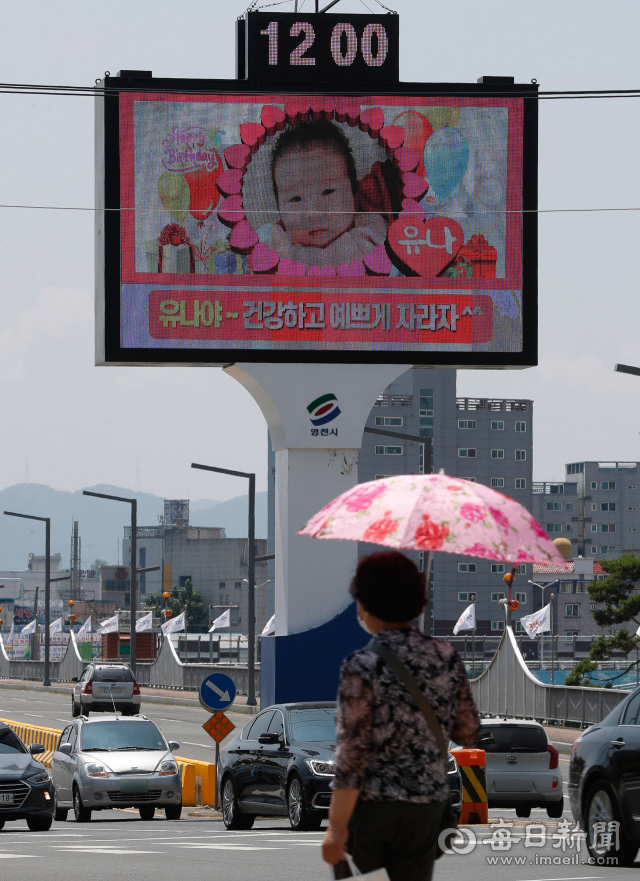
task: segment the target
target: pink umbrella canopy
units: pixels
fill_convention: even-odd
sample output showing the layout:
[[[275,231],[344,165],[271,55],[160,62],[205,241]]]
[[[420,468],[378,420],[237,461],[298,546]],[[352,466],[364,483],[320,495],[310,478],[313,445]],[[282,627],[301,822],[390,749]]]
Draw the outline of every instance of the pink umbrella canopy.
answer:
[[[313,517],[297,534],[326,539],[347,539],[373,543],[396,549],[445,552],[514,564],[523,563],[555,564],[566,568],[565,561],[544,530],[525,508],[513,499],[482,485],[440,473],[425,475],[400,475],[357,485],[332,501]]]

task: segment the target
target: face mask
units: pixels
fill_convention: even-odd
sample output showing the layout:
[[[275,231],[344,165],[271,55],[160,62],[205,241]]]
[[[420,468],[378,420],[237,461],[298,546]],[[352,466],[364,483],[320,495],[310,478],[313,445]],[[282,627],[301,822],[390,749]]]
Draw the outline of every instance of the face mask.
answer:
[[[363,619],[358,615],[357,618],[359,626],[367,633],[372,636],[372,632],[369,627],[365,620]]]

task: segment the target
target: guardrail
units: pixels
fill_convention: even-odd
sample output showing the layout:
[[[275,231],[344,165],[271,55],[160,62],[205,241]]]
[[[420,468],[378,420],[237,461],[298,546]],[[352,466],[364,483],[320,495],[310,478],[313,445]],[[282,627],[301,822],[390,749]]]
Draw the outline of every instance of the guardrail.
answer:
[[[180,769],[182,784],[182,805],[187,807],[205,804],[213,804],[214,800],[216,768],[214,764],[177,756],[174,757]],[[56,729],[19,723],[3,717],[0,721],[10,727],[22,740],[28,746],[35,743],[41,743],[45,747],[46,752],[33,759],[41,762],[47,769],[51,767],[53,754],[63,729]]]
[[[616,707],[631,691],[601,688],[586,688],[544,684],[531,673],[522,657],[512,630],[508,626],[489,666],[480,676],[470,681],[473,696],[480,713],[541,719],[565,724],[569,722],[589,725],[598,723]]]
[[[179,658],[175,647],[169,638],[164,638],[158,657],[151,662],[137,660],[136,673],[139,684],[153,687],[185,689],[198,689],[204,678],[213,672],[223,672],[233,680],[238,693],[248,693],[248,667],[241,665],[212,665],[208,663],[185,663]],[[75,635],[71,633],[64,659],[50,662],[50,677],[52,681],[72,681],[74,677],[80,678],[88,662],[81,657]],[[0,635],[0,678],[41,680],[44,676],[44,661],[10,660],[6,652],[2,635]],[[254,689],[259,695],[260,689],[260,670],[257,665],[254,674]]]

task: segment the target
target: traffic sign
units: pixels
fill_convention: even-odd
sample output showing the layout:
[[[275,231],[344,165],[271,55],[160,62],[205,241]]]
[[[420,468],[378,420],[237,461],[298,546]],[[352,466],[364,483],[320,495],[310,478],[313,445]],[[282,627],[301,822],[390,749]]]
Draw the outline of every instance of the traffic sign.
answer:
[[[228,719],[222,711],[218,711],[206,722],[202,726],[212,739],[218,744],[237,727]]]
[[[211,674],[203,680],[199,693],[199,700],[204,709],[210,711],[223,710],[233,703],[236,693],[235,685],[232,679],[228,676],[222,673],[215,672]]]

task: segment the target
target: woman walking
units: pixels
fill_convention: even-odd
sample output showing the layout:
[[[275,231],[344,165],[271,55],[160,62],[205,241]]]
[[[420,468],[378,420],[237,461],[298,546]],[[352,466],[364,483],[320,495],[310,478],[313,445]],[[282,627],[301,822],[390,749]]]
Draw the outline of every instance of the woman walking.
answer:
[[[357,602],[359,624],[373,636],[370,645],[348,656],[341,667],[338,695],[336,769],[327,830],[323,842],[323,859],[334,867],[337,880],[351,876],[344,854],[349,853],[361,874],[385,867],[392,881],[430,881],[442,819],[449,792],[445,757],[431,728],[439,722],[445,742],[451,738],[459,745],[474,747],[481,724],[462,661],[450,643],[424,635],[409,623],[418,617],[426,605],[425,578],[411,561],[398,551],[377,553],[361,560],[349,591]],[[430,714],[419,694],[420,708],[409,692],[417,686],[435,714],[431,727],[423,713]]]

